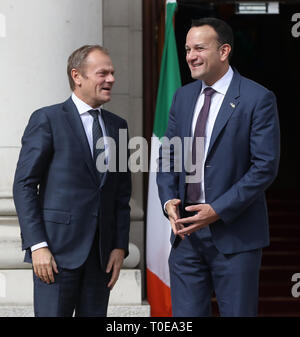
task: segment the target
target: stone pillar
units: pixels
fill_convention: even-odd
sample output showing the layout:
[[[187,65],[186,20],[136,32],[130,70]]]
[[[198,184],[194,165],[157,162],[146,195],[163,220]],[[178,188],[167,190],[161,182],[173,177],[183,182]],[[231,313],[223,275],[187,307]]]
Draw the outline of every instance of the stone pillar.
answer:
[[[103,0],[103,44],[109,51],[116,70],[116,82],[113,89],[112,100],[105,107],[109,110],[119,115],[128,121],[130,137],[143,136],[143,123],[142,92],[143,83],[142,70],[142,0]],[[131,204],[131,224],[130,241],[138,246],[141,253],[141,260],[138,266],[145,274],[144,255],[144,230],[143,177],[141,172],[132,174],[133,190]],[[144,286],[144,278],[142,278],[143,290],[143,294],[145,297]]]
[[[38,108],[65,100],[70,94],[66,72],[67,58],[73,50],[84,44],[93,43],[102,43],[102,0],[90,0],[86,1],[78,0],[28,0],[24,1],[16,0],[1,0],[0,4],[1,24],[3,34],[0,34],[0,53],[1,57],[0,68],[1,77],[0,86],[0,160],[1,164],[0,187],[0,202],[11,208],[10,200],[12,196],[12,182],[20,147],[20,140],[31,113]]]

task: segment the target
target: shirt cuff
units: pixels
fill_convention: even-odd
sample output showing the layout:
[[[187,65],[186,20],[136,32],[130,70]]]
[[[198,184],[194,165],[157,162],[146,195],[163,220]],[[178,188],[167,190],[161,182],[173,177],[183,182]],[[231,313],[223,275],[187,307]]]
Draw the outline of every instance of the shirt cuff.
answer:
[[[39,243],[35,245],[34,244],[31,248],[31,252],[32,252],[40,248],[48,247],[48,246],[47,242],[42,242],[40,243]]]
[[[164,209],[165,213],[167,213],[166,208],[167,203],[173,199],[169,199],[171,200],[167,200],[164,205]]]

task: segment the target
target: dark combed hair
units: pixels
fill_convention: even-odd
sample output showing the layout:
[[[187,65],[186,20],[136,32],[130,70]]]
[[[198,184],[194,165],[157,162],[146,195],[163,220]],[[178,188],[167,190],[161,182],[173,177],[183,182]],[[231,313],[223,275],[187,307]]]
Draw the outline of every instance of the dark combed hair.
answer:
[[[231,58],[233,51],[234,43],[234,39],[233,32],[230,26],[224,21],[220,19],[212,17],[207,17],[209,18],[203,18],[195,20],[192,21],[192,23],[191,27],[200,27],[206,25],[211,26],[216,32],[218,37],[218,41],[221,45],[225,44],[229,44],[231,47],[231,51],[229,55],[229,59]]]

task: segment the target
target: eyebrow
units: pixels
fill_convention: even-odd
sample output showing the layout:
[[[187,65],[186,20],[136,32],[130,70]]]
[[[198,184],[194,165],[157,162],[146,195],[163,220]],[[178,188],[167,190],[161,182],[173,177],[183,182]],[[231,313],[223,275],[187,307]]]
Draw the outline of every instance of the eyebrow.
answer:
[[[197,44],[193,46],[194,48],[201,47],[206,47],[206,44],[204,43],[199,43],[201,44]],[[188,45],[185,45],[185,48],[192,48]]]
[[[106,73],[110,72],[114,73],[116,71],[114,69],[102,68],[99,69],[98,70],[97,68],[96,73]]]

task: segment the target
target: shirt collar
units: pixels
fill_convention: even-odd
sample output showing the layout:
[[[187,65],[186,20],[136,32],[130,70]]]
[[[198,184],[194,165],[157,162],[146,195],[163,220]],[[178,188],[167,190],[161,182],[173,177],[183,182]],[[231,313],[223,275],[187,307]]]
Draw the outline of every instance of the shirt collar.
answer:
[[[93,108],[83,101],[76,96],[74,92],[73,92],[71,97],[80,115],[87,113],[90,110],[98,110],[101,115],[101,106],[100,106],[97,108]]]
[[[212,85],[211,87],[219,93],[225,95],[232,79],[233,75],[233,71],[230,65],[229,68],[225,75]],[[202,85],[201,94],[202,94],[204,89],[209,86],[207,86],[202,80]]]

